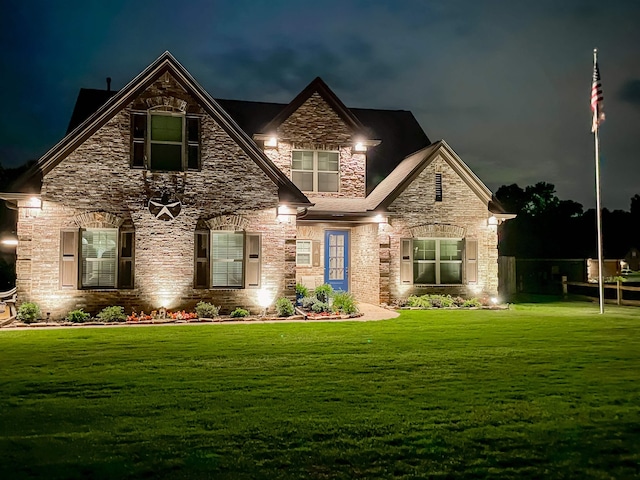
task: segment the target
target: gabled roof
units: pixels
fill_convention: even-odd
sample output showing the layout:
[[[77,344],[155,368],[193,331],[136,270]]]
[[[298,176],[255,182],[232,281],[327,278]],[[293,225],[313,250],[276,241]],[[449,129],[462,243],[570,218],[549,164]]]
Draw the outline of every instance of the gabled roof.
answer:
[[[356,133],[365,133],[365,128],[357,118],[342,102],[320,77],[317,77],[306,87],[277,115],[267,124],[263,127],[263,131],[258,133],[264,133],[268,134],[274,131],[283,123],[315,93],[318,93],[325,101],[340,117],[345,123],[351,129]]]
[[[338,214],[353,215],[368,215],[385,212],[393,202],[420,174],[433,160],[439,156],[451,167],[487,207],[493,213],[503,213],[502,209],[493,197],[491,192],[444,140],[440,140],[408,156],[365,198],[356,199],[321,197],[309,197],[315,204],[310,210],[309,219],[315,219],[325,216],[329,217]]]
[[[166,72],[170,72],[187,92],[195,98],[201,106],[263,171],[277,185],[281,201],[296,205],[310,205],[309,200],[275,165],[206,91],[202,88],[183,66],[167,51],[157,59],[123,88],[110,98],[96,111],[78,125],[44,155],[36,164],[30,175],[44,175],[99,129],[121,109],[132,101],[150,85]]]

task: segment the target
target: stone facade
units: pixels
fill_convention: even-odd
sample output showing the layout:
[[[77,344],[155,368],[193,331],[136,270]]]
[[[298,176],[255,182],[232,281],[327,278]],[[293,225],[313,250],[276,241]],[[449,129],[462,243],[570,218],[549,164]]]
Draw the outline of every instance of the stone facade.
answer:
[[[366,194],[366,154],[352,151],[355,141],[354,134],[340,117],[324,100],[318,93],[314,93],[307,101],[277,128],[278,145],[274,148],[265,147],[265,152],[274,163],[291,179],[291,171],[292,151],[297,149],[312,150],[323,150],[339,152],[339,189],[338,193],[320,192],[305,192],[311,196],[330,197],[363,198]]]
[[[194,236],[198,222],[230,214],[243,218],[247,233],[260,234],[262,243],[261,290],[274,299],[285,293],[293,297],[293,265],[287,239],[295,237],[294,227],[279,223],[276,214],[278,199],[277,187],[212,118],[203,114],[196,101],[187,94],[175,80],[163,78],[156,82],[131,104],[122,110],[45,176],[41,190],[42,208],[37,217],[27,218],[23,215],[19,223],[18,276],[17,285],[22,299],[36,302],[54,317],[64,316],[70,309],[81,308],[94,314],[104,306],[116,304],[132,309],[149,311],[164,306],[168,308],[191,308],[200,300],[211,301],[227,310],[240,306],[256,311],[260,308],[256,289],[194,289]],[[114,290],[84,290],[60,288],[60,230],[78,228],[76,217],[89,212],[105,212],[118,218],[135,231],[135,288]],[[162,96],[185,100],[188,111],[201,114],[201,169],[197,171],[175,172],[156,172],[130,168],[130,112],[144,107],[148,98]],[[155,219],[147,208],[148,199],[165,188],[182,201],[182,211],[172,222]],[[283,273],[286,269],[290,270],[288,283]]]
[[[489,210],[485,193],[479,195],[477,180],[452,167],[456,161],[443,150],[432,158],[423,158],[424,169],[396,195],[383,213],[388,221],[374,218],[371,211],[360,210],[360,217],[341,221],[333,215],[309,221],[304,214],[277,216],[281,187],[229,132],[229,125],[222,125],[203,106],[203,100],[170,73],[162,74],[119,109],[99,128],[47,172],[41,187],[42,208],[33,210],[24,202],[19,205],[17,264],[18,301],[35,301],[55,319],[78,307],[93,314],[108,305],[122,305],[127,310],[192,309],[199,300],[208,301],[222,307],[223,313],[240,306],[258,312],[281,296],[294,297],[296,281],[316,285],[325,282],[325,230],[348,231],[349,260],[348,265],[349,289],[357,300],[375,304],[399,301],[411,294],[439,292],[467,296],[494,295],[498,289],[497,238],[496,227],[488,225]],[[366,154],[353,151],[357,136],[317,91],[277,127],[277,147],[264,147],[264,155],[290,179],[292,151],[298,149],[339,151],[339,191],[335,193],[308,192],[309,201],[343,202],[352,199],[362,208],[366,193]],[[106,289],[82,289],[62,283],[63,243],[61,232],[78,232],[83,228],[117,228],[134,234],[134,288]],[[176,172],[162,172],[132,167],[132,118],[152,108],[168,109],[199,118],[199,169]],[[260,237],[260,285],[243,288],[195,288],[196,238],[203,231],[240,231]],[[457,238],[477,246],[476,278],[470,282],[465,271],[461,285],[414,286],[401,283],[401,241],[414,238]],[[148,200],[159,197],[163,191],[181,202],[181,212],[171,221],[161,221],[149,212]],[[312,240],[313,258],[312,266],[296,266],[296,240]],[[442,200],[436,201],[436,173],[442,176]]]

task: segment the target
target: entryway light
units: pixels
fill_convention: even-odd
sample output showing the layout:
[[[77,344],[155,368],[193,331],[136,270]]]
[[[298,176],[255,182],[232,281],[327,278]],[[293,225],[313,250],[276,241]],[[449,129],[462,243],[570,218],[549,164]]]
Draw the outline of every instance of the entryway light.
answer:
[[[266,139],[264,145],[266,147],[277,147],[278,145],[278,141],[277,137],[273,136]]]
[[[497,226],[499,222],[496,216],[492,215],[492,216],[488,218],[487,223],[490,226]]]

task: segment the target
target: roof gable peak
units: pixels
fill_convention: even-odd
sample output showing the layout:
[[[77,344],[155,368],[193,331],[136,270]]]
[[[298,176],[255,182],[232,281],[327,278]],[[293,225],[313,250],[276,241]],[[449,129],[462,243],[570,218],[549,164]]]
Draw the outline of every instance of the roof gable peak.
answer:
[[[345,123],[350,128],[357,133],[362,132],[366,129],[357,118],[343,102],[338,97],[322,79],[319,75],[313,79],[277,116],[264,127],[263,133],[269,133],[274,131],[283,123],[315,93],[318,93],[323,99],[338,115]]]

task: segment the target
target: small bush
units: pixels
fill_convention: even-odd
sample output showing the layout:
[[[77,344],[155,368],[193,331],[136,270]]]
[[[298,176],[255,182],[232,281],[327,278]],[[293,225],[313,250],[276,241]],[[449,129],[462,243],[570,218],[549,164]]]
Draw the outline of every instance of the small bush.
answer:
[[[433,307],[430,300],[429,295],[415,296],[417,295],[412,295],[408,297],[406,304],[410,307],[421,308],[428,308]]]
[[[31,302],[25,302],[20,305],[18,309],[16,318],[21,321],[28,324],[36,321],[40,319],[41,315],[41,311],[39,306],[35,303]]]
[[[467,300],[463,303],[462,307],[468,308],[473,307],[480,307],[482,306],[481,302],[477,299],[476,298],[472,298],[472,299]]]
[[[317,297],[313,296],[307,296],[302,299],[302,307],[307,310],[311,309],[314,304],[318,302],[318,301]]]
[[[327,303],[329,299],[333,294],[333,287],[330,285],[325,283],[315,288],[313,292],[317,299],[322,302]]]
[[[328,303],[317,300],[312,306],[311,308],[313,312],[317,313],[330,312],[330,308]]]
[[[127,317],[124,312],[124,308],[120,306],[107,306],[102,311],[97,314],[97,318],[105,322],[120,322],[125,321]]]
[[[296,293],[296,296],[305,297],[309,296],[309,289],[304,285],[300,283],[296,283],[295,289]]]
[[[439,308],[443,307],[442,296],[438,295],[433,295],[428,298],[431,307],[435,308]]]
[[[195,310],[199,318],[216,318],[219,314],[219,307],[217,307],[211,303],[201,301],[196,305]]]
[[[292,316],[295,312],[294,306],[290,300],[284,297],[281,297],[276,301],[275,306],[278,316],[283,317],[287,317]]]
[[[231,312],[230,316],[233,318],[243,318],[249,316],[249,311],[245,309],[241,308],[237,308]]]
[[[339,291],[334,294],[332,307],[334,311],[340,312],[344,314],[353,314],[358,312],[357,303],[354,298],[352,294],[348,292]]]
[[[91,317],[89,313],[83,311],[83,309],[75,309],[77,310],[70,311],[65,318],[68,321],[75,323],[83,323],[87,321]]]
[[[460,307],[464,304],[466,300],[463,298],[459,296],[455,296],[457,297],[453,298],[453,302],[455,306]]]

